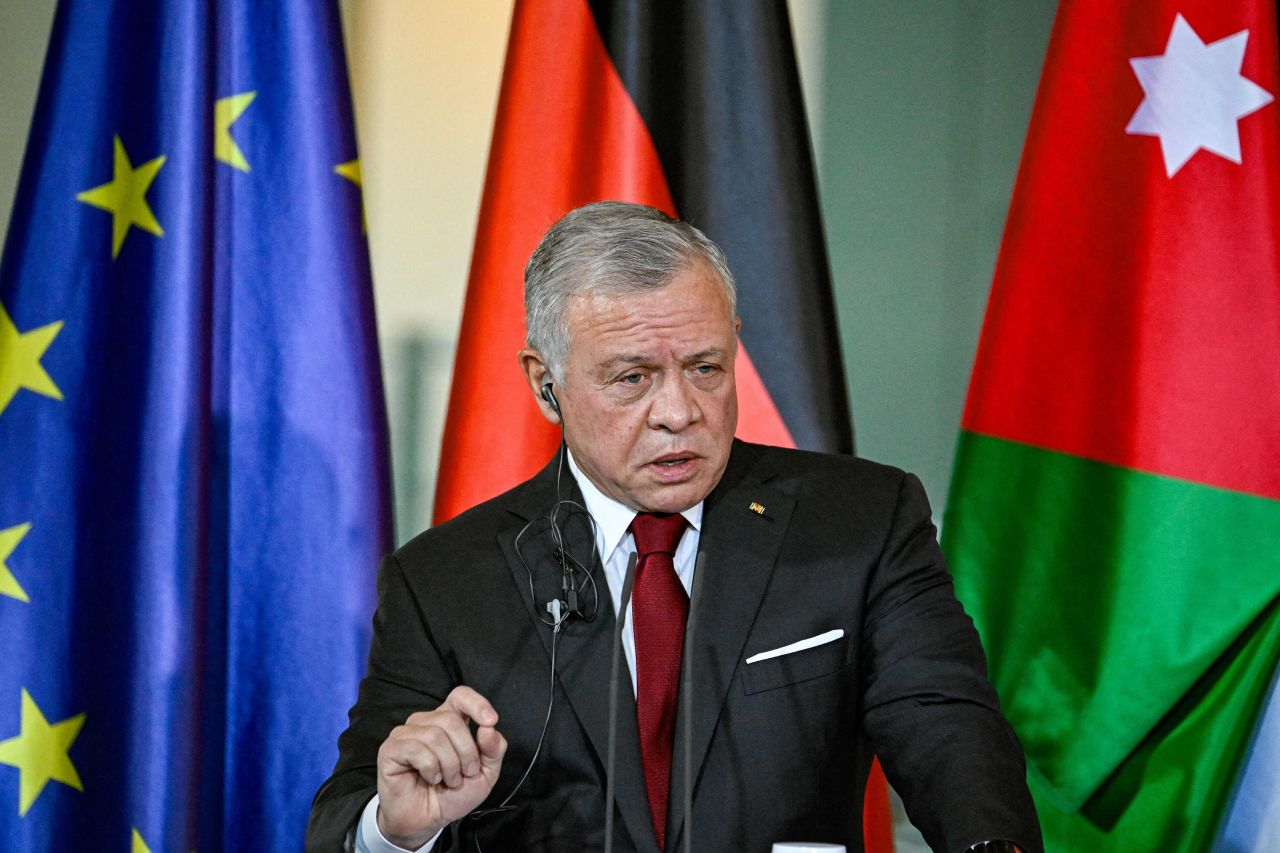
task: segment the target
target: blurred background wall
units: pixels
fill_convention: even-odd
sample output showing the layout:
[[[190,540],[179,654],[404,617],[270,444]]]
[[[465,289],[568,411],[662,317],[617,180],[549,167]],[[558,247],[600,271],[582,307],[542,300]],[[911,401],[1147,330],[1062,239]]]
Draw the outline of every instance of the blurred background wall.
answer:
[[[921,474],[941,519],[964,396],[1009,199],[1056,3],[1052,0],[791,0],[790,5],[810,121],[859,453]],[[448,387],[513,0],[352,0],[343,4],[353,88],[394,456],[398,541],[429,524]],[[53,0],[27,0],[0,4],[0,232],[7,227],[55,4]],[[900,849],[921,850],[903,828]]]

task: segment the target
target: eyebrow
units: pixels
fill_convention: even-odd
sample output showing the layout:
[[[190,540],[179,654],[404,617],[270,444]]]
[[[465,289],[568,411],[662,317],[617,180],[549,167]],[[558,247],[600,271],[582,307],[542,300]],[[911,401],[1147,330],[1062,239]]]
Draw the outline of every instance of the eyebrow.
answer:
[[[637,354],[626,354],[613,357],[601,363],[598,368],[603,371],[607,371],[624,364],[648,364],[651,360],[648,356]],[[696,361],[712,357],[723,357],[726,351],[717,347],[712,347],[698,352],[684,358],[683,361],[688,362]]]
[[[624,364],[642,364],[648,361],[646,357],[639,355],[631,354],[615,356],[599,364],[598,367],[601,371],[607,371]]]

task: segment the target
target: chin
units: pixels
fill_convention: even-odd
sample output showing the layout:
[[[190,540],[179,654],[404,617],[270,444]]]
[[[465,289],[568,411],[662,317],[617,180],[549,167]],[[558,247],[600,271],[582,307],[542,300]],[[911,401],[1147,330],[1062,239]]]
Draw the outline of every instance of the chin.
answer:
[[[686,483],[678,487],[661,490],[649,496],[646,504],[651,512],[670,513],[683,512],[696,504],[706,496],[705,492],[695,485]]]

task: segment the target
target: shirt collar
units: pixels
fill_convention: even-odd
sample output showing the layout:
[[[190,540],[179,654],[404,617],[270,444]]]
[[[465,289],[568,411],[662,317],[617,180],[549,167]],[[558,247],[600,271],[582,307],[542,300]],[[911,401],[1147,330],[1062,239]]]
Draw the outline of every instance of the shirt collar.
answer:
[[[597,545],[602,561],[607,563],[615,551],[623,542],[628,533],[628,529],[637,512],[600,491],[580,469],[572,453],[567,451],[569,467],[583,495],[585,507],[596,523]],[[695,531],[700,532],[704,501],[700,502],[680,513]]]

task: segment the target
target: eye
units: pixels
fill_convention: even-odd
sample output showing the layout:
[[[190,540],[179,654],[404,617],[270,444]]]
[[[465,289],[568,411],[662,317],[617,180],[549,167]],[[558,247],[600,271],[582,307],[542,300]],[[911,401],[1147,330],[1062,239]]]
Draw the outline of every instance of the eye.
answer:
[[[623,384],[632,385],[637,385],[644,380],[644,373],[634,372],[622,376],[620,380]]]

